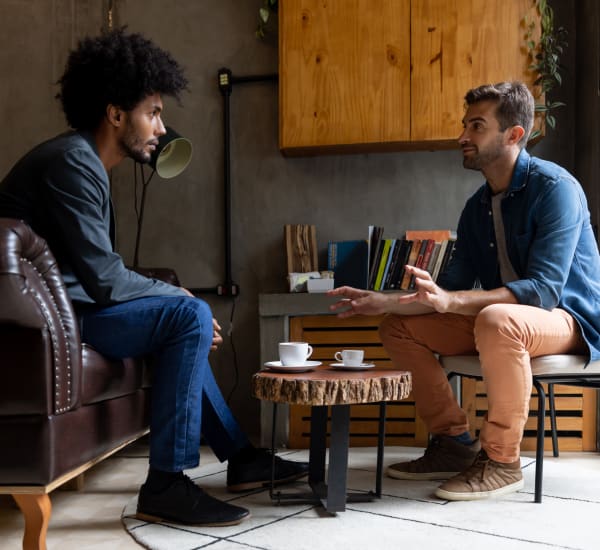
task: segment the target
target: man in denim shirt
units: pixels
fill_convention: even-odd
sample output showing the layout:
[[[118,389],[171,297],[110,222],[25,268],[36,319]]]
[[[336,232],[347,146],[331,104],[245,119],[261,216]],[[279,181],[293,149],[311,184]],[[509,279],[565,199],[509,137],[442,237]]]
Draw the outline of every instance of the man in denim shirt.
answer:
[[[520,445],[528,412],[532,381],[530,358],[550,354],[584,353],[592,360],[600,358],[600,260],[584,192],[573,176],[556,164],[531,157],[524,149],[533,124],[534,99],[524,84],[516,82],[482,86],[469,91],[465,97],[467,108],[459,141],[465,168],[482,171],[487,181],[467,202],[458,225],[456,247],[449,266],[435,284],[427,271],[407,266],[416,279],[416,291],[398,296],[342,287],[329,293],[345,298],[332,306],[332,310],[343,309],[339,316],[388,313],[380,328],[381,340],[396,366],[412,371],[416,409],[433,436],[423,458],[390,466],[386,473],[397,479],[448,479],[435,491],[438,497],[450,500],[473,500],[512,492],[524,487],[519,457]],[[456,355],[479,353],[488,399],[488,411],[477,442],[470,439],[466,415],[457,403],[435,354]],[[412,310],[416,315],[407,315],[407,303]]]

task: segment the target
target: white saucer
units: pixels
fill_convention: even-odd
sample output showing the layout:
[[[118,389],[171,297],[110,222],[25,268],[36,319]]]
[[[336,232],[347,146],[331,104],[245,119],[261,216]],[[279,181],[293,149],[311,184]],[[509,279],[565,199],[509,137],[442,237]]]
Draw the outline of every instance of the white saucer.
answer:
[[[263,364],[267,369],[280,372],[305,372],[313,370],[318,366],[322,364],[320,361],[307,361],[302,364],[290,366],[282,365],[281,361],[270,361]]]
[[[330,364],[330,366],[336,369],[343,370],[366,370],[375,367],[375,364],[371,363],[363,363],[359,365],[354,366],[346,365],[343,363],[334,363]]]

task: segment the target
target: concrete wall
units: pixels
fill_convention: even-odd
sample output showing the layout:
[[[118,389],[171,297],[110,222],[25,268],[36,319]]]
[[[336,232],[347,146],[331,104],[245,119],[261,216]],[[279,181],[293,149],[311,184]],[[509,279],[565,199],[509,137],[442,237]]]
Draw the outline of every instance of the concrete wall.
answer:
[[[458,151],[434,152],[412,152],[296,158],[282,158],[277,147],[277,85],[266,83],[235,86],[231,99],[232,238],[233,277],[242,290],[237,300],[205,295],[224,329],[226,343],[211,361],[226,397],[233,389],[238,369],[240,382],[231,397],[232,407],[249,433],[258,433],[259,403],[250,396],[250,377],[259,367],[258,294],[286,291],[283,224],[316,224],[321,263],[324,269],[327,240],[366,238],[368,224],[384,225],[386,236],[400,236],[406,228],[454,228],[465,198],[483,182],[480,174],[463,170]],[[174,54],[186,68],[192,86],[181,107],[167,100],[164,120],[194,142],[194,159],[186,172],[172,181],[154,179],[149,189],[140,264],[174,267],[187,287],[214,287],[224,279],[222,99],[216,83],[217,68],[225,66],[238,76],[277,73],[276,36],[262,43],[253,36],[261,0],[171,0],[114,0],[114,22],[141,32]],[[2,47],[0,51],[0,107],[2,111],[0,178],[29,146],[66,128],[54,98],[68,48],[83,34],[98,32],[107,22],[108,0],[0,0]],[[535,147],[533,153],[574,169],[574,47],[566,55],[568,79],[555,97],[569,103],[558,116],[558,128]],[[118,219],[118,248],[128,263],[132,260],[135,233],[134,224],[133,165],[128,160],[113,172],[113,193]],[[555,1],[558,19],[574,31],[574,9],[571,1]]]

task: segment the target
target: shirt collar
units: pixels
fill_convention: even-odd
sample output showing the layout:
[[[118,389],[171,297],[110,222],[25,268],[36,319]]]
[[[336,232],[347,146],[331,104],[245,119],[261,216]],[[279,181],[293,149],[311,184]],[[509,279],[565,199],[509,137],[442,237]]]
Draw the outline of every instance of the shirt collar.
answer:
[[[520,190],[526,186],[528,178],[530,165],[531,157],[524,147],[517,157],[510,184],[505,193],[507,195]],[[485,189],[481,197],[481,202],[487,204],[491,204],[491,194],[489,185],[486,181]]]

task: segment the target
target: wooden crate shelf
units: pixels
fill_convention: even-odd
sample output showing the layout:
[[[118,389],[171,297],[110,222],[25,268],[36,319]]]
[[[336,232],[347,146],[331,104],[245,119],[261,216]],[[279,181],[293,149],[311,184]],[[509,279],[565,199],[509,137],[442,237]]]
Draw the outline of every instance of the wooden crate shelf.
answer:
[[[560,451],[596,451],[596,409],[597,392],[593,389],[570,386],[555,385],[555,402],[558,438]],[[478,436],[487,408],[487,399],[483,382],[464,378],[462,382],[463,408],[467,411],[472,432]],[[536,446],[536,431],[538,398],[534,389],[533,391],[530,406],[529,418],[526,424],[521,449],[527,451],[534,451]],[[545,433],[545,450],[552,450],[548,399],[546,402]],[[543,384],[544,389],[547,394],[547,385]]]

